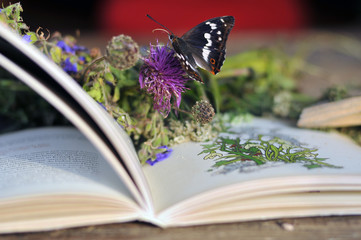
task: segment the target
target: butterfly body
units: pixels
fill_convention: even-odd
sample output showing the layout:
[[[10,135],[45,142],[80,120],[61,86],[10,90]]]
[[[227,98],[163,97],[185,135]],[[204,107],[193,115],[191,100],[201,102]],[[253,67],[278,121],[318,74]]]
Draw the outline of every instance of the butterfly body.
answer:
[[[184,34],[182,37],[178,37],[172,33],[169,36],[173,48],[182,66],[189,76],[195,80],[203,82],[197,68],[198,67],[205,69],[215,75],[219,72],[224,62],[226,53],[226,43],[228,36],[234,25],[234,16],[224,16],[222,17],[218,17],[207,20],[199,24]],[[153,20],[152,18],[148,15]]]
[[[189,46],[184,40],[175,36],[174,37],[170,36],[170,40],[172,41],[172,45],[175,52],[176,52],[176,56],[180,62],[183,68],[191,78],[198,81],[203,82],[197,69],[198,64],[197,63]]]

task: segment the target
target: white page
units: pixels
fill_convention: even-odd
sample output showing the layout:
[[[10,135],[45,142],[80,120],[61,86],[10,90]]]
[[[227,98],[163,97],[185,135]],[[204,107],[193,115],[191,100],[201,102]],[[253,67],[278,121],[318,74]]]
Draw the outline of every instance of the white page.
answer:
[[[347,192],[343,193],[337,192],[308,193],[304,192],[302,193],[290,193],[250,199],[241,202],[237,201],[224,203],[212,208],[215,211],[205,211],[189,212],[180,216],[170,218],[165,222],[165,226],[184,226],[202,224],[209,224],[241,221],[260,220],[291,217],[329,216],[342,215],[359,215],[361,212],[361,195],[358,193]]]
[[[118,160],[105,144],[94,131],[90,127],[74,110],[64,103],[62,99],[57,96],[26,72],[2,55],[0,53],[0,65],[2,66],[32,88],[43,97],[48,101],[71,121],[74,125],[78,127],[82,132],[98,149],[116,172],[118,173],[122,180],[137,200],[141,202],[139,194],[133,183],[125,171],[119,163]]]
[[[270,136],[277,136],[309,148],[317,148],[318,157],[327,158],[326,163],[342,166],[342,168],[320,168],[308,169],[299,163],[287,163],[277,162],[256,166],[247,167],[235,164],[227,170],[227,168],[211,168],[215,161],[211,159],[204,159],[206,154],[198,155],[204,150],[201,143],[187,143],[178,145],[174,147],[171,156],[167,159],[153,166],[145,166],[144,169],[145,174],[150,184],[154,199],[156,212],[159,212],[173,205],[193,196],[223,187],[229,186],[240,183],[247,183],[247,181],[253,181],[261,180],[262,184],[266,184],[268,179],[287,177],[304,176],[311,176],[317,178],[317,176],[330,176],[332,182],[332,176],[353,175],[355,179],[355,184],[360,184],[361,180],[361,148],[355,144],[349,139],[338,134],[292,128],[288,127],[286,124],[275,121],[263,119],[254,119],[252,122],[233,128],[241,134],[236,134],[244,140],[251,138],[255,134],[262,134]],[[286,179],[284,184],[292,186],[292,182],[287,182]],[[307,186],[307,178],[305,178],[305,183]],[[208,169],[214,169],[209,173]],[[337,183],[337,178],[334,179],[335,183]]]
[[[21,38],[8,30],[4,26],[0,25],[0,35],[18,49],[24,54],[29,57],[40,67],[45,71],[73,97],[91,117],[101,129],[122,159],[141,193],[143,199],[136,193],[136,189],[128,184],[139,203],[139,204],[148,209],[149,212],[152,212],[152,204],[148,185],[143,173],[134,147],[129,137],[119,125],[107,114],[105,114],[103,109],[66,73],[54,63],[47,58],[37,49],[29,44],[24,43]],[[109,157],[107,153],[105,157],[117,171],[124,176],[124,171],[119,164],[113,157]],[[92,141],[95,143],[94,135],[88,134],[89,131],[83,131],[80,125],[74,124]],[[57,106],[58,110],[64,114],[61,105]],[[32,88],[41,95],[42,94],[37,88]],[[105,152],[99,147],[100,151],[105,154]],[[22,77],[16,76],[22,81]],[[125,176],[124,181],[128,182]],[[93,145],[98,147],[98,143]],[[15,75],[16,75],[16,72],[11,72]],[[49,99],[43,96],[45,98],[50,102]]]
[[[31,87],[52,104],[70,120],[77,127],[88,137],[121,176],[137,200],[140,205],[152,212],[152,204],[149,189],[141,168],[137,155],[130,139],[121,127],[107,114],[104,111],[82,88],[61,69],[47,58],[34,47],[25,43],[17,36],[0,24],[0,36],[5,39],[40,66],[44,70],[72,96],[86,111],[97,123],[117,151],[127,167],[127,169],[131,174],[138,188],[131,184],[129,176],[127,176],[124,170],[112,153],[109,152],[99,138],[87,127],[82,119],[77,119],[72,110],[67,108],[62,102],[47,89],[30,76],[26,76],[26,72],[23,71],[14,64],[9,63],[5,57],[0,61],[1,65],[27,84]],[[139,194],[138,189],[141,191],[141,197]]]
[[[36,195],[66,194],[77,193],[75,194],[89,193],[117,198],[129,202],[134,202],[132,195],[114,170],[96,149],[77,129],[69,127],[59,127],[55,128],[44,128],[21,131],[0,136],[0,199],[19,197],[23,198]]]

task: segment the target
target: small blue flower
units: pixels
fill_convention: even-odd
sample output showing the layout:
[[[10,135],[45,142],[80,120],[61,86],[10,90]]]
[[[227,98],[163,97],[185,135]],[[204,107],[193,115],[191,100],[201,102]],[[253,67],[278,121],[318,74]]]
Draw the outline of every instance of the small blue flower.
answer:
[[[24,35],[22,38],[23,41],[27,43],[30,43],[31,41],[31,36],[29,35]]]
[[[75,50],[74,50],[68,45],[63,41],[62,40],[57,42],[57,46],[59,47],[64,51],[68,53],[75,54]]]
[[[157,163],[164,160],[169,157],[171,153],[173,150],[168,148],[167,146],[161,146],[157,149],[162,149],[162,148],[166,149],[166,151],[161,153],[157,153],[156,155],[156,159],[152,161],[153,160],[149,159],[145,162],[152,166]]]
[[[74,45],[72,49],[75,51],[86,51],[87,53],[88,49],[86,47],[82,46]]]
[[[70,60],[70,58],[66,58],[66,59],[63,64],[63,68],[65,72],[66,71],[68,73],[77,73],[78,69],[77,71],[77,65],[76,63],[72,63]]]
[[[88,51],[88,49],[86,47],[82,46],[75,45],[72,47],[67,44],[66,43],[65,41],[61,40],[59,41],[58,41],[56,45],[61,48],[64,52],[73,54],[73,55],[78,51]]]
[[[85,63],[86,60],[84,56],[79,56],[79,60],[84,61]]]

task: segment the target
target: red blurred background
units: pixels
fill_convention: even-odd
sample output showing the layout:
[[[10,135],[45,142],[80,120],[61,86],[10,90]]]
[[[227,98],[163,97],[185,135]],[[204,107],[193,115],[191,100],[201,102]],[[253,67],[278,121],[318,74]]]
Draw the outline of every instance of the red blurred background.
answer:
[[[50,30],[71,31],[78,29],[85,31],[97,31],[114,35],[122,32],[132,34],[144,34],[151,31],[158,26],[147,18],[145,14],[149,14],[162,23],[181,35],[185,31],[204,20],[217,16],[230,15],[235,16],[236,22],[235,31],[259,30],[276,31],[293,30],[316,27],[328,27],[348,25],[360,25],[361,1],[357,0],[232,0],[204,0],[198,1],[192,0],[172,1],[156,0],[150,1],[144,0],[38,0],[36,1],[21,1],[24,11],[23,16],[25,21],[33,28],[41,26]],[[5,1],[1,1],[6,5]]]
[[[299,0],[260,0],[256,1],[252,0],[231,0],[227,1],[213,0],[193,1],[195,0],[169,1],[150,1],[146,0],[128,1],[107,0],[98,5],[98,9],[101,16],[98,26],[102,30],[113,34],[121,31],[126,33],[135,35],[141,33],[151,32],[153,28],[160,27],[145,17],[147,13],[166,26],[178,35],[180,35],[197,24],[210,18],[219,16],[230,15],[234,16],[236,20],[236,24],[233,31],[242,30],[286,30],[302,28],[308,25],[307,6]]]
[[[77,29],[88,42],[98,39],[104,40],[121,33],[130,35],[140,43],[158,38],[162,41],[168,36],[161,32],[152,33],[153,29],[161,27],[146,17],[147,13],[173,31],[176,35],[181,36],[188,30],[203,21],[216,16],[233,15],[236,22],[231,34],[232,36],[243,35],[250,32],[261,32],[273,35],[280,33],[289,33],[307,29],[360,29],[361,23],[361,0],[355,0],[224,0],[203,0],[199,1],[191,0],[173,1],[155,0],[151,1],[145,0],[39,0],[35,1],[21,1],[24,9],[23,18],[33,31],[40,26],[48,29],[52,32],[59,31],[65,34],[74,34]],[[3,1],[4,6],[7,3]]]

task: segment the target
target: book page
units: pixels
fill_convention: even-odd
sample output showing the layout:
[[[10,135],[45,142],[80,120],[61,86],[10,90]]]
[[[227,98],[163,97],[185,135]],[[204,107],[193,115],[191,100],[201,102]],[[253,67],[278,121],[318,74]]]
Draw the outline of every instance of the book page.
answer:
[[[317,190],[317,186],[325,185],[341,189],[348,184],[359,187],[361,186],[361,148],[354,143],[348,138],[339,134],[293,128],[279,121],[263,119],[254,119],[249,123],[244,123],[231,129],[232,133],[225,133],[220,135],[216,142],[198,143],[186,143],[174,146],[172,154],[169,158],[152,166],[144,166],[144,172],[150,184],[155,204],[155,208],[158,213],[168,208],[174,207],[190,198],[209,193],[207,198],[203,198],[203,205],[214,198],[231,197],[236,194],[240,194],[259,190],[272,192],[273,187],[290,191],[298,184],[304,190]],[[311,189],[314,183],[315,188]],[[345,181],[340,181],[344,177]]]
[[[120,178],[117,174],[97,150],[77,129],[70,127],[55,127],[53,128],[42,128],[38,129],[21,131],[0,136],[0,200],[6,200],[7,198],[26,197],[38,195],[67,194],[73,193],[78,194],[90,193],[94,195],[109,196],[129,202],[134,202],[133,196],[122,182]]]
[[[122,178],[137,200],[140,205],[152,212],[152,204],[149,189],[141,168],[137,155],[130,139],[118,123],[112,118],[68,75],[34,47],[25,43],[17,36],[0,24],[0,40],[1,53],[6,54],[1,57],[0,65],[16,76],[19,80],[23,81],[37,92],[62,113],[79,129],[83,132],[88,139],[93,143]]]

